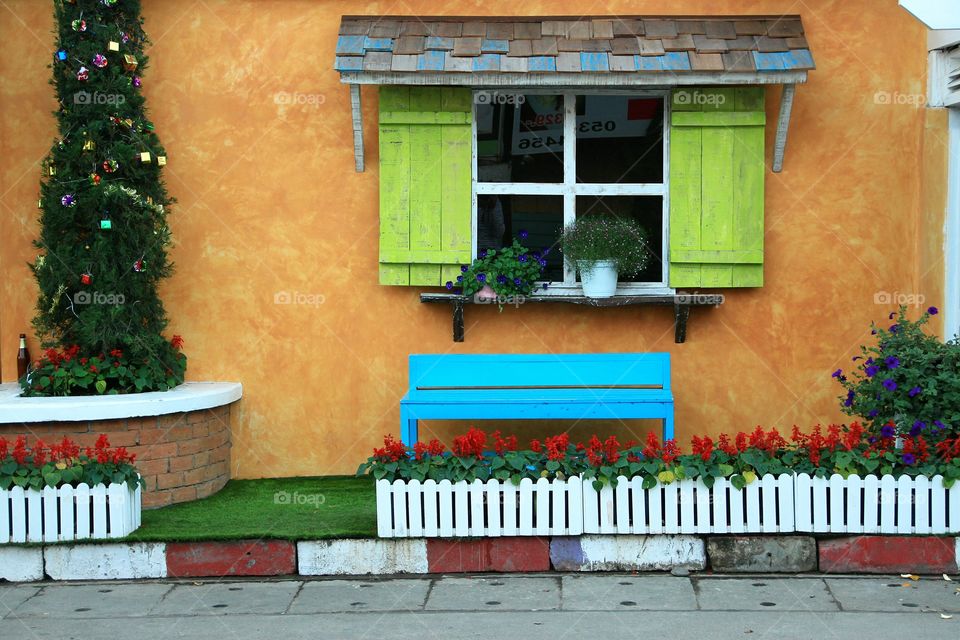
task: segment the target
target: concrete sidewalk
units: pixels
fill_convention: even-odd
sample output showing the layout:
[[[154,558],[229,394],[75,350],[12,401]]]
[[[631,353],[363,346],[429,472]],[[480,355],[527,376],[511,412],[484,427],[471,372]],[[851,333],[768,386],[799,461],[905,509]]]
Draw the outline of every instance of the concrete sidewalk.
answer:
[[[545,639],[652,636],[694,640],[737,638],[952,638],[960,636],[960,583],[927,576],[916,582],[898,577],[753,577],[693,576],[688,578],[651,574],[484,576],[347,580],[273,580],[104,582],[79,584],[0,585],[0,639],[11,640],[46,638],[111,639],[134,636],[139,639],[196,638],[303,640],[354,638],[388,639],[513,638]]]

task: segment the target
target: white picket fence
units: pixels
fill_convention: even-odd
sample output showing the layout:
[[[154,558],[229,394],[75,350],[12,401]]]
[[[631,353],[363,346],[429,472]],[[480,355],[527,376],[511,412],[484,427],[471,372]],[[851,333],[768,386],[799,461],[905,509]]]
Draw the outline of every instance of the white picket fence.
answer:
[[[941,476],[916,478],[884,476],[812,478],[805,474],[765,475],[738,491],[725,479],[719,479],[708,489],[699,479],[678,481],[643,490],[641,478],[619,478],[616,487],[607,485],[597,492],[592,483],[575,477],[564,481],[522,479],[519,486],[497,480],[465,482],[381,480],[376,483],[378,535],[382,537],[436,537],[566,535],[585,533],[620,534],[788,533],[793,532],[838,533],[921,534],[960,533],[960,483],[944,489]]]
[[[376,485],[378,533],[379,537],[437,537],[563,535],[577,535],[583,532],[582,499],[582,483],[579,476],[562,481],[542,479],[534,481],[524,478],[518,486],[496,480],[451,483],[447,480],[421,482],[414,480],[378,481]]]
[[[907,476],[900,477],[868,475],[862,478],[852,475],[845,479],[836,474],[828,478],[812,478],[806,474],[798,474],[795,481],[796,531],[832,533],[935,534],[960,532],[960,484],[956,484],[949,489],[943,487],[942,476],[912,478]]]
[[[118,538],[128,535],[141,525],[141,488],[132,489],[126,484],[97,485],[91,488],[86,483],[75,487],[65,486],[58,488],[47,487],[41,490],[14,487],[8,490],[0,490],[0,543],[53,542],[105,538]]]
[[[781,533],[794,531],[793,495],[794,476],[785,474],[778,477],[767,475],[738,490],[725,479],[717,479],[711,489],[700,480],[681,480],[647,489],[642,488],[642,478],[619,477],[615,488],[607,484],[598,492],[591,482],[584,483],[584,532],[589,533],[647,534],[703,533]]]

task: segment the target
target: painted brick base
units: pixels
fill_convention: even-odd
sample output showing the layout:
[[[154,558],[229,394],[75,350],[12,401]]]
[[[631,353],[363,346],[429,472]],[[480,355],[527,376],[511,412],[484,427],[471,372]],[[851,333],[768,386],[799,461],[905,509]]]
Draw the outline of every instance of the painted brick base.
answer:
[[[22,434],[32,441],[38,437],[48,442],[60,441],[65,435],[82,446],[92,446],[100,434],[106,434],[112,446],[123,446],[137,456],[136,465],[145,482],[142,501],[145,510],[207,497],[220,490],[230,478],[230,404],[216,408],[146,417],[108,420],[22,424],[0,424],[0,435],[11,441]]]
[[[294,543],[286,541],[237,541],[226,542],[167,543],[166,550],[167,575],[171,577],[270,576],[296,574],[296,548]]]
[[[819,540],[819,570],[826,573],[899,573],[903,572],[927,574],[954,573],[958,570],[957,543],[953,537],[894,536],[858,536]]]
[[[817,570],[827,573],[888,573],[957,574],[960,561],[960,538],[924,536],[864,536],[835,538],[803,536],[588,535],[550,538],[520,537],[473,539],[351,539],[291,542],[279,541],[236,541],[189,543],[141,543],[65,544],[43,547],[0,546],[0,581],[39,581],[46,575],[55,580],[97,580],[146,578],[299,575],[379,575],[475,572],[609,571],[664,571],[680,568],[699,570],[709,567],[719,572],[801,572]]]
[[[508,537],[467,540],[427,539],[428,569],[430,573],[483,572],[535,572],[548,571],[550,567],[550,543],[548,538],[524,537]]]

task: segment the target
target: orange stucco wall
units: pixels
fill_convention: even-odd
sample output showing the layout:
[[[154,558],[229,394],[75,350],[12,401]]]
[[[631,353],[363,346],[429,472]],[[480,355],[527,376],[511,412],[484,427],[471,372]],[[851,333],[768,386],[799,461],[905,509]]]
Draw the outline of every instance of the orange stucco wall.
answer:
[[[612,0],[592,9],[606,14],[801,13],[818,68],[797,92],[784,172],[766,175],[766,284],[762,289],[729,291],[723,308],[693,310],[687,344],[673,344],[672,310],[665,308],[594,309],[551,305],[518,309],[469,308],[465,343],[451,343],[449,308],[419,304],[415,290],[377,285],[378,181],[375,119],[376,91],[364,90],[368,171],[354,173],[348,92],[332,69],[337,28],[341,14],[412,13],[513,14],[517,2],[345,2],[308,0],[230,1],[143,0],[146,27],[154,42],[144,86],[151,112],[170,159],[164,176],[178,202],[171,214],[178,272],[162,289],[173,327],[186,341],[190,380],[242,380],[246,393],[234,417],[234,477],[351,472],[385,432],[398,430],[398,401],[405,390],[408,353],[670,351],[673,358],[679,436],[724,429],[837,420],[837,388],[829,377],[869,335],[868,323],[890,309],[873,301],[878,292],[912,292],[922,285],[939,297],[940,288],[920,272],[920,207],[926,115],[916,104],[876,101],[876,93],[923,95],[926,69],[924,28],[891,0],[721,1]],[[35,289],[25,263],[33,258],[39,164],[56,133],[47,63],[54,46],[49,2],[8,0],[0,14],[0,36],[7,54],[0,61],[0,376],[14,379],[16,334],[29,328]],[[585,5],[572,0],[522,3],[523,14],[575,14]],[[322,294],[323,305],[274,305],[276,292]],[[319,95],[313,104],[277,105],[275,95],[279,92]],[[779,89],[768,91],[768,159],[779,100]]]

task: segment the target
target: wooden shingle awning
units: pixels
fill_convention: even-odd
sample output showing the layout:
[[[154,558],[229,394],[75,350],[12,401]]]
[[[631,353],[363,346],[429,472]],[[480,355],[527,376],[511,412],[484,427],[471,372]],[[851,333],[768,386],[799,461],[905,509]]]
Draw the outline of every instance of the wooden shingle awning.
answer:
[[[378,84],[442,84],[550,86],[589,83],[593,85],[638,85],[797,83],[806,80],[806,72],[815,68],[799,15],[783,16],[691,17],[396,17],[343,16],[336,48],[335,68],[345,83]]]
[[[343,16],[339,30],[334,67],[343,82],[350,85],[357,171],[363,171],[363,141],[360,111],[360,84],[450,85],[480,88],[515,87],[667,87],[711,85],[784,84],[774,152],[773,171],[780,172],[796,83],[803,83],[815,65],[799,15],[742,15],[736,16],[458,17],[402,16]]]

